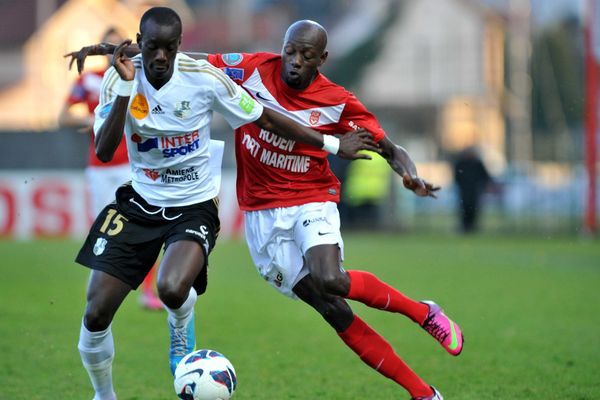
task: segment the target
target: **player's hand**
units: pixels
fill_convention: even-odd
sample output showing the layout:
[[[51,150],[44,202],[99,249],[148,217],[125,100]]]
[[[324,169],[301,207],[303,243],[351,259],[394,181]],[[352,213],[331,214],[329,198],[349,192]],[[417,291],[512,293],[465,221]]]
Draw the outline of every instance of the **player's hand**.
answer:
[[[416,176],[412,176],[406,172],[403,176],[403,183],[404,187],[412,191],[417,195],[423,197],[428,197],[437,198],[436,192],[441,189],[439,186],[435,186],[428,182]]]
[[[378,153],[382,151],[372,138],[371,133],[363,129],[358,129],[360,130],[351,131],[339,136],[336,135],[340,141],[340,144],[337,155],[342,158],[354,160],[357,159],[372,159],[370,155],[363,153],[358,153],[362,150],[369,150]]]
[[[80,75],[84,68],[85,60],[88,56],[101,55],[105,55],[113,53],[116,47],[115,45],[108,43],[102,43],[96,44],[89,46],[82,47],[80,50],[71,52],[64,55],[65,59],[66,58],[70,57],[69,64],[69,70],[71,70],[72,66],[75,61],[77,62],[77,70]]]
[[[133,80],[135,76],[135,68],[132,61],[125,53],[125,49],[132,43],[131,39],[126,39],[117,46],[114,52],[112,63],[119,75],[122,80],[129,81]]]

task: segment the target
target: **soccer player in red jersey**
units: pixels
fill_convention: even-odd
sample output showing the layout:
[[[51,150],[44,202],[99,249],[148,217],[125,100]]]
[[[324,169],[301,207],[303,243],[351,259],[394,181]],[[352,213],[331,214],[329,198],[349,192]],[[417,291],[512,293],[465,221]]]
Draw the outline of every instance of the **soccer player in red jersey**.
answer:
[[[458,355],[462,349],[462,335],[458,326],[435,303],[414,301],[368,272],[342,268],[343,244],[337,207],[341,185],[329,168],[326,152],[310,146],[283,140],[253,124],[248,124],[236,129],[237,187],[238,202],[245,215],[246,240],[253,260],[260,274],[283,294],[299,298],[316,309],[336,331],[341,339],[368,365],[405,388],[414,399],[442,399],[440,393],[422,380],[394,351],[388,342],[352,311],[347,300],[355,300],[377,309],[404,314],[427,330],[451,355]],[[222,69],[263,105],[278,111],[326,135],[336,131],[364,128],[373,134],[391,168],[403,178],[404,186],[418,195],[435,197],[436,187],[418,177],[416,168],[406,151],[388,138],[376,119],[353,94],[324,77],[318,69],[327,59],[327,34],[322,25],[304,19],[291,25],[285,35],[281,55],[268,53],[208,55],[209,62]]]
[[[415,301],[368,272],[343,268],[343,243],[337,206],[340,194],[340,183],[329,168],[326,152],[315,147],[284,139],[253,124],[246,124],[235,130],[235,145],[237,164],[237,194],[239,205],[245,213],[245,235],[251,256],[260,274],[280,292],[293,298],[299,298],[314,308],[335,330],[343,342],[373,369],[396,382],[409,392],[414,400],[440,400],[443,396],[414,372],[400,357],[386,340],[353,312],[347,300],[354,300],[381,310],[405,315],[427,331],[452,355],[457,356],[462,351],[463,337],[458,325],[448,318],[436,303],[429,301]],[[434,197],[439,188],[419,178],[415,165],[406,151],[388,138],[376,119],[352,93],[327,79],[319,70],[327,58],[327,34],[324,28],[314,21],[302,20],[291,25],[286,32],[281,54],[259,53],[212,54],[207,56],[210,63],[220,68],[265,107],[277,110],[300,123],[325,134],[362,128],[372,133],[390,167],[403,178],[404,186],[419,196]],[[87,55],[103,54],[115,47],[95,45],[70,54],[80,67]]]

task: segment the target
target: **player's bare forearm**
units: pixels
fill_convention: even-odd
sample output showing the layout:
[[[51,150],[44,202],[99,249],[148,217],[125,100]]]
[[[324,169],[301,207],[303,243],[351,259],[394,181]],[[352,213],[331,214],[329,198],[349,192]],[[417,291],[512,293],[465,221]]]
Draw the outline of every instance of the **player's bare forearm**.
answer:
[[[381,154],[386,160],[390,166],[398,175],[403,176],[406,174],[413,176],[417,176],[417,171],[416,166],[404,148],[395,144],[386,137],[380,141]]]
[[[272,110],[265,108],[263,114],[255,123],[263,129],[274,133],[283,138],[297,141],[330,151],[329,149],[324,147],[324,136],[320,133],[297,123],[282,114]],[[344,134],[339,137],[339,146],[336,155],[342,158],[354,160],[355,159],[371,159],[369,155],[359,152],[362,150],[368,150],[380,152],[379,148],[374,142],[370,133],[362,129],[357,131],[352,131]]]
[[[380,141],[381,155],[386,159],[393,170],[402,177],[404,187],[412,191],[419,196],[424,197],[431,197],[436,198],[436,193],[441,187],[435,186],[428,182],[418,177],[416,166],[405,149],[393,143],[387,137]]]
[[[107,118],[100,128],[95,137],[95,148],[98,159],[103,162],[107,162],[111,161],[123,135],[126,117],[127,108],[129,101],[129,97],[118,96],[112,106],[112,108]]]

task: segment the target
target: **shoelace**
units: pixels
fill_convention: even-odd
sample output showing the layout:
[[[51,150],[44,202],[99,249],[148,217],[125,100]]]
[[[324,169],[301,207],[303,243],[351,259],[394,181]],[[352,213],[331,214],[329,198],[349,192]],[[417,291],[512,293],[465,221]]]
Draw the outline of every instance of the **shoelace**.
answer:
[[[441,325],[434,320],[435,315],[427,319],[424,325],[424,329],[428,332],[441,343],[443,343],[449,335],[450,333],[445,330]]]
[[[172,333],[171,336],[171,348],[174,355],[183,355],[187,354],[187,348],[186,350],[187,340],[187,336],[186,327],[177,327],[171,326]]]

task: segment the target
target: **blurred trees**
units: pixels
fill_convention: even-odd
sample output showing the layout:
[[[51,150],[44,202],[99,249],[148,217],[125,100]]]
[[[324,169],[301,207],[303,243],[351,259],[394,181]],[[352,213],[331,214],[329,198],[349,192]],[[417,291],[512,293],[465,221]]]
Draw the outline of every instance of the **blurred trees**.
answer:
[[[545,160],[570,161],[580,160],[582,152],[582,124],[584,105],[584,76],[582,28],[579,19],[573,16],[549,25],[535,35],[532,44],[531,74],[532,78],[532,127],[534,134],[534,155],[536,159]]]

